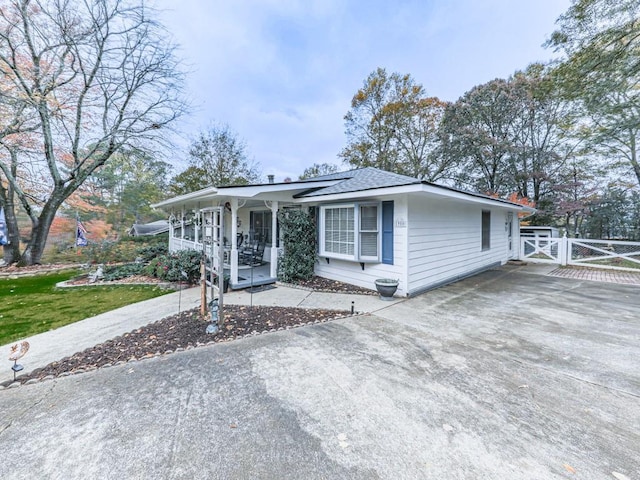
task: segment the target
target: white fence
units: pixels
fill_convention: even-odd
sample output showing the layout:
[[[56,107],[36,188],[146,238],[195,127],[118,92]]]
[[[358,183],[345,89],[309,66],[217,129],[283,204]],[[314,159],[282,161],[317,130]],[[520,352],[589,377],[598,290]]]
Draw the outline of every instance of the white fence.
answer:
[[[609,240],[597,240],[562,237],[562,238],[541,237],[535,238],[521,237],[520,259],[531,262],[583,266],[598,268],[634,271],[640,271],[640,242],[629,242]]]

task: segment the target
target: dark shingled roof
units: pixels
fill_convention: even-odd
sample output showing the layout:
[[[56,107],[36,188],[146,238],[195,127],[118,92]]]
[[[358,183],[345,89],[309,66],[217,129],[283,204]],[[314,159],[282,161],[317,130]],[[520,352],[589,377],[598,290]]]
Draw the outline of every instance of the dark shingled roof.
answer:
[[[343,180],[331,186],[310,188],[294,196],[294,198],[304,198],[371,190],[379,188],[383,188],[421,184],[441,189],[498,202],[523,207],[520,205],[510,201],[479,193],[459,189],[421,180],[413,177],[389,172],[372,167],[365,167],[344,172],[340,172],[332,174],[315,177],[304,181],[333,180]]]
[[[314,181],[323,180],[344,180],[331,186],[310,189],[295,196],[296,198],[307,197],[354,192],[373,189],[399,186],[422,183],[419,179],[386,171],[371,167],[367,167],[359,169],[320,176],[309,179]]]

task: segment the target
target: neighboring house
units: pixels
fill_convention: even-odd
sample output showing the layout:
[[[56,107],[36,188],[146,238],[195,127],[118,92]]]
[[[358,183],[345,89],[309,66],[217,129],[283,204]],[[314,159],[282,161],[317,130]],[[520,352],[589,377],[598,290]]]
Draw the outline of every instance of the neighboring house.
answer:
[[[548,238],[559,238],[559,229],[555,227],[547,226],[530,226],[520,225],[520,237]]]
[[[518,212],[533,210],[524,206],[484,195],[466,192],[369,167],[317,177],[303,181],[237,186],[212,187],[169,199],[155,205],[171,215],[170,250],[202,248],[199,210],[214,206],[225,206],[224,233],[226,248],[225,258],[230,272],[232,289],[247,286],[240,259],[243,244],[266,240],[263,259],[269,264],[267,281],[276,281],[278,255],[278,229],[276,217],[279,210],[291,208],[309,209],[316,219],[318,240],[318,261],[314,272],[320,276],[374,289],[374,281],[379,278],[399,279],[398,296],[413,295],[504,263],[519,256],[519,233]]]
[[[150,223],[144,224],[133,224],[131,228],[129,229],[128,234],[132,236],[153,236],[169,232],[169,222],[166,220],[159,220]]]

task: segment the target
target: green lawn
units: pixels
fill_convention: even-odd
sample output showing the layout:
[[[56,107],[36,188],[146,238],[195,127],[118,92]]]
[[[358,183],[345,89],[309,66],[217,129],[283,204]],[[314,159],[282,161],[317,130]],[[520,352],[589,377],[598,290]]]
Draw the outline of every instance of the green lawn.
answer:
[[[123,306],[169,293],[171,291],[153,286],[129,285],[83,287],[56,289],[55,283],[69,279],[78,272],[68,271],[13,279],[0,279],[0,345],[56,328]]]

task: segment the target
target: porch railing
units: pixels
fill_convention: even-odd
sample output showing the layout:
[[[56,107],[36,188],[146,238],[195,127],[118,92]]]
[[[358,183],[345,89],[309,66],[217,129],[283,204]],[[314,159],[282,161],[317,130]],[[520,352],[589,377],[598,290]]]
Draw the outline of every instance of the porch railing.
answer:
[[[174,238],[170,237],[169,242],[169,252],[171,253],[182,250],[197,250],[202,251],[203,246],[202,243],[180,238]]]

